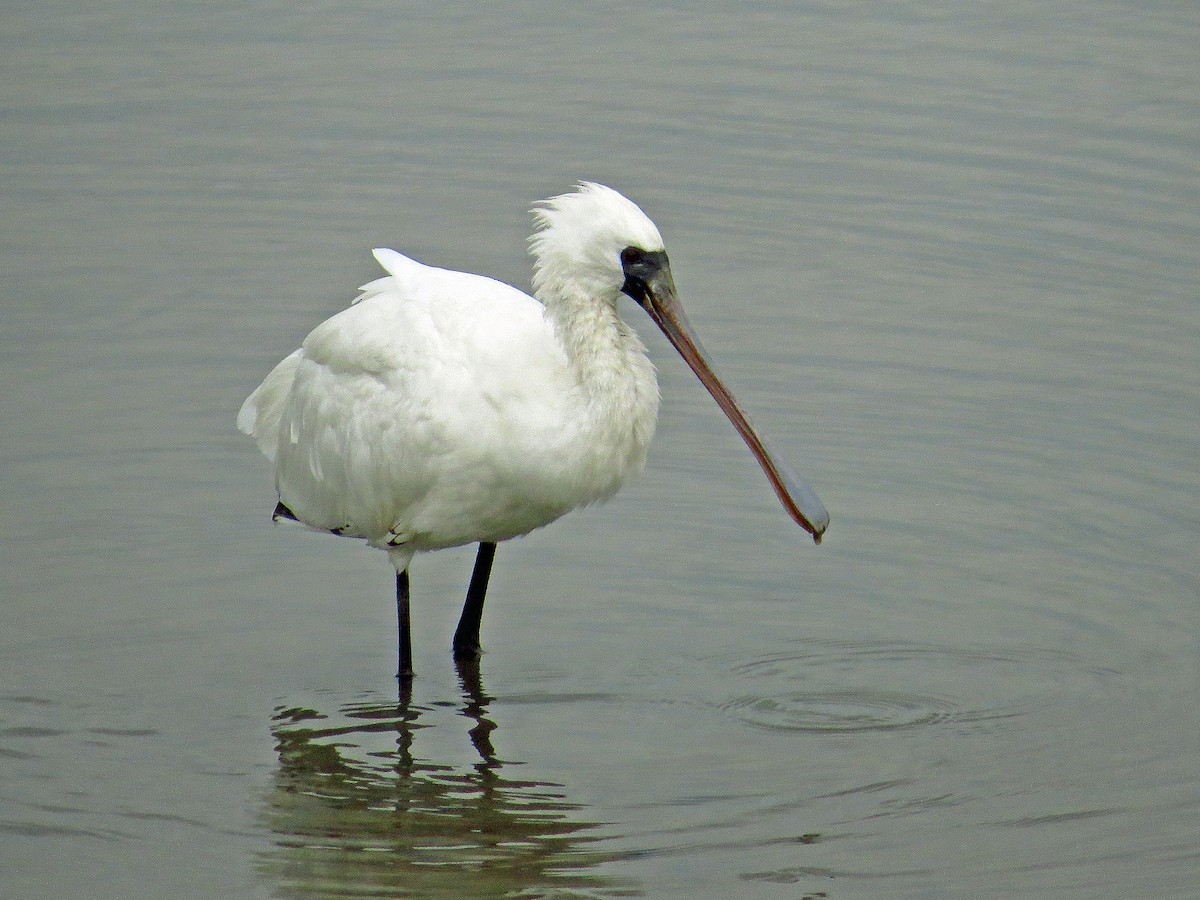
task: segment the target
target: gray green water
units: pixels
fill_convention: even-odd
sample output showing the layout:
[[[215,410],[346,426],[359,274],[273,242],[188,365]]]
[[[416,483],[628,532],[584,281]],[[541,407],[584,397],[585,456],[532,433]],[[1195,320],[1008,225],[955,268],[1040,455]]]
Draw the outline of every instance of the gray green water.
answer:
[[[1194,898],[1199,890],[1200,488],[1200,262],[1200,12],[1190,5],[1117,2],[665,5],[447,4],[60,2],[18,3],[0,19],[0,374],[0,661],[0,895],[17,897],[612,896],[755,898]],[[373,275],[372,245],[527,285],[527,206],[583,177],[610,183],[636,199],[662,228],[689,315],[753,417],[816,486],[834,520],[818,549],[781,512],[749,455],[691,375],[632,306],[660,369],[665,409],[647,473],[610,503],[500,549],[483,634],[488,651],[478,677],[454,671],[447,647],[472,559],[469,549],[419,559],[413,571],[418,678],[411,697],[396,697],[390,570],[382,556],[348,542],[271,527],[268,465],[232,426],[237,406],[272,364]]]

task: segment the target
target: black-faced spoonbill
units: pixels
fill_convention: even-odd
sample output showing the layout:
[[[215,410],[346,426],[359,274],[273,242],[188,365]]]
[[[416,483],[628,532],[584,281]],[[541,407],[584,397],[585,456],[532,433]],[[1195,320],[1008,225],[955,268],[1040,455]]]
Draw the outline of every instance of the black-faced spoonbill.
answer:
[[[534,210],[537,230],[529,242],[535,261],[535,298],[487,277],[430,267],[383,248],[373,253],[388,275],[365,285],[355,303],[315,328],[297,351],[281,361],[242,405],[237,423],[273,462],[279,502],[273,515],[387,550],[395,569],[399,631],[399,678],[412,676],[408,569],[414,553],[479,543],[477,559],[453,645],[455,659],[472,660],[480,654],[479,625],[496,543],[527,534],[576,508],[609,498],[644,464],[660,404],[657,381],[643,344],[617,313],[619,299],[626,294],[645,310],[688,363],[749,446],[789,515],[819,542],[830,520],[818,497],[773,455],[712,369],[678,302],[665,247],[656,226],[634,203],[610,188],[585,181],[576,191],[550,199]]]

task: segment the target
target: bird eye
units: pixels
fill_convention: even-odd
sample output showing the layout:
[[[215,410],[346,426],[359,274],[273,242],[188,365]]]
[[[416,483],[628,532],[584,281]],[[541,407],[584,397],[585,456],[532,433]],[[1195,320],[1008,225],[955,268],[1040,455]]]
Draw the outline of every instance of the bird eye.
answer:
[[[646,256],[646,251],[634,246],[630,246],[621,251],[620,258],[623,266],[629,266],[643,261]]]

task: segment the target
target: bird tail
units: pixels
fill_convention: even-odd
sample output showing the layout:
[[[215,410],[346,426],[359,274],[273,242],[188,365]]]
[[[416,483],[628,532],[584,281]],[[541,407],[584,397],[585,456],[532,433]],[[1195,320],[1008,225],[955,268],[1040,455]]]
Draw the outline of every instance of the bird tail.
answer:
[[[280,424],[296,371],[300,363],[302,351],[296,350],[278,364],[242,405],[237,418],[237,427],[244,433],[254,438],[260,449],[269,459],[274,460],[278,449]]]

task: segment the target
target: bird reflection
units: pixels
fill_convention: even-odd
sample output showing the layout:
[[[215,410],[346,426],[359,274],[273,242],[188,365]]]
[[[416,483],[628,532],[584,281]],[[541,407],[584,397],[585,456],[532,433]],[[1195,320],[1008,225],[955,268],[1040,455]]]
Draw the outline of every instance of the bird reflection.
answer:
[[[483,689],[477,661],[465,661],[458,666],[461,696],[457,703],[414,704],[410,684],[401,683],[397,702],[349,704],[330,714],[308,708],[278,708],[271,724],[279,761],[263,814],[275,843],[260,856],[260,872],[277,884],[276,894],[287,897],[415,896],[428,897],[556,896],[609,897],[641,893],[627,881],[602,877],[591,870],[612,857],[596,848],[595,824],[581,820],[582,806],[566,801],[561,785],[508,777],[514,763],[498,758],[491,738],[497,726],[488,709],[493,700]],[[452,708],[469,722],[468,737],[476,759],[468,765],[438,762],[418,756],[414,748],[423,729],[446,727],[441,717]]]

